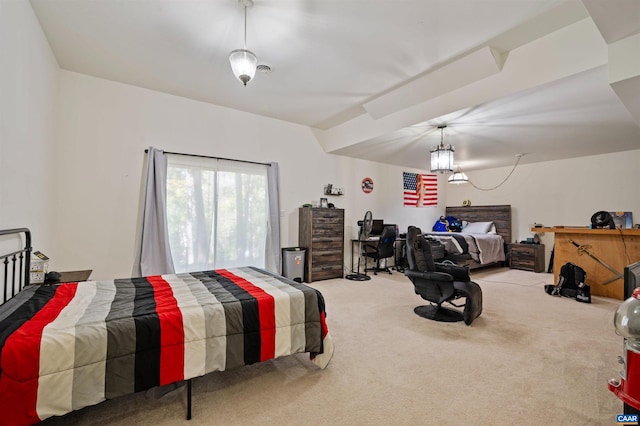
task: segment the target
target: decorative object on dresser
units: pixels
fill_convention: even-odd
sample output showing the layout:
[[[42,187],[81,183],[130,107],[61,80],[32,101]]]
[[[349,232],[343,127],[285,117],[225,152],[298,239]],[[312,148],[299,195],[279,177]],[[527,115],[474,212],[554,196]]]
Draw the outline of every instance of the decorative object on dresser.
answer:
[[[344,209],[330,209],[303,207],[299,209],[299,246],[306,248],[305,269],[305,282],[310,282],[327,279],[343,277],[344,249]]]
[[[343,188],[338,188],[333,186],[333,184],[327,184],[324,188],[324,194],[327,195],[339,196],[343,195]]]
[[[513,243],[508,245],[508,257],[510,260],[510,268],[515,269],[520,269],[538,273],[544,271],[545,259],[544,244],[531,244]]]

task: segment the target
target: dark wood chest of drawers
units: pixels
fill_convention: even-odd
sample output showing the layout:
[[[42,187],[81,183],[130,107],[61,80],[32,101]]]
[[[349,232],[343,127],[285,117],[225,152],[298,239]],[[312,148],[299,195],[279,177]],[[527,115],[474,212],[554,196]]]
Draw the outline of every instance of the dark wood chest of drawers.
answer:
[[[526,270],[536,272],[543,272],[545,268],[545,259],[544,244],[520,244],[514,243],[508,245],[508,255],[510,268]]]
[[[318,208],[304,207],[299,209],[299,246],[306,249],[305,266],[305,282],[310,282],[327,279],[343,277],[344,249],[344,209]]]

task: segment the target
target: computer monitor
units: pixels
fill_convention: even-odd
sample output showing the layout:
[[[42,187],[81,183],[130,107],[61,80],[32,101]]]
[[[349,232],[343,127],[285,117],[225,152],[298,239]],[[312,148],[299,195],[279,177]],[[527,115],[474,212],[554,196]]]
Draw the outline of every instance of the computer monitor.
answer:
[[[381,235],[383,230],[384,222],[383,220],[375,219],[373,219],[372,227],[370,235],[373,236],[379,236]]]
[[[624,296],[625,300],[630,297],[631,297],[635,288],[640,286],[640,261],[627,265],[624,269]]]

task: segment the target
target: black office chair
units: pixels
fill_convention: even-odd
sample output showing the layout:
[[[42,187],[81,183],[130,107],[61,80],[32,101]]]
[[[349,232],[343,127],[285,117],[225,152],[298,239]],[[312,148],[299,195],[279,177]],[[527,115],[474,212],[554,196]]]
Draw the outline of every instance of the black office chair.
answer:
[[[414,285],[415,293],[431,303],[430,305],[415,307],[414,312],[419,316],[437,321],[450,322],[463,321],[469,326],[482,312],[482,290],[478,284],[470,280],[468,267],[450,264],[435,263],[432,256],[430,243],[421,235],[421,228],[409,227],[406,245],[407,259],[409,266],[404,272]],[[441,306],[444,302],[458,308],[464,308],[462,311]],[[454,302],[462,298],[466,299],[464,304],[455,304]]]
[[[391,271],[388,267],[380,268],[380,260],[388,258],[395,257],[395,254],[396,226],[384,226],[376,247],[364,245],[362,254],[366,257],[376,260],[376,266],[373,268],[365,268],[365,271],[374,271],[374,276],[380,271],[388,272],[391,275]]]

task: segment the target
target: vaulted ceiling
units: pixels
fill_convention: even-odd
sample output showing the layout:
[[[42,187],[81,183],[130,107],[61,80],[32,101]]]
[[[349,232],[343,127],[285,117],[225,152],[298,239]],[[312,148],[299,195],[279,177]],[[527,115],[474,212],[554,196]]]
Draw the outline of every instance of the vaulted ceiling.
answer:
[[[228,60],[229,51],[243,47],[244,8],[237,0],[30,0],[61,68],[73,71],[309,126],[326,152],[428,170],[428,150],[442,140],[438,125],[446,124],[443,141],[456,146],[456,163],[468,170],[513,165],[516,155],[523,154],[522,163],[640,149],[640,0],[458,0],[256,0],[247,11],[247,48],[257,55],[259,64],[271,66],[270,73],[259,73],[245,88],[232,74]]]

